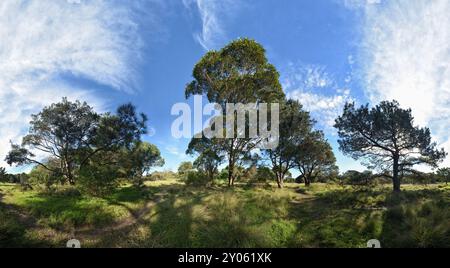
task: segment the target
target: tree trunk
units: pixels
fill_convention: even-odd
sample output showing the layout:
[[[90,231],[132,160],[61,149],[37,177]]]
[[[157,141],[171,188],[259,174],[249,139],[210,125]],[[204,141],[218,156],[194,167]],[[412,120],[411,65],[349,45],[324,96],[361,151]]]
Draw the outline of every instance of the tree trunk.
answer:
[[[280,170],[281,171],[276,172],[276,176],[278,188],[281,188],[279,189],[283,188],[284,184],[283,182],[284,180],[284,175],[282,171]],[[281,169],[281,167],[279,168]]]
[[[311,185],[312,179],[313,170],[311,169],[307,172],[305,172],[304,181],[305,179],[305,186],[308,187]]]
[[[397,193],[401,191],[400,186],[399,169],[399,158],[398,156],[394,156],[393,171],[393,191]]]
[[[233,172],[234,174],[234,162],[230,157],[229,161],[228,170],[228,186],[230,187],[234,185]]]
[[[304,179],[306,188],[307,186],[308,188],[311,184],[311,178],[310,180],[309,176],[305,176]]]
[[[278,188],[281,188],[279,189],[283,188],[284,184],[283,186],[283,179],[277,175],[277,182]]]
[[[68,161],[66,161],[67,172],[68,180],[70,184],[71,185],[75,185],[75,183],[73,173],[72,167],[70,162]]]

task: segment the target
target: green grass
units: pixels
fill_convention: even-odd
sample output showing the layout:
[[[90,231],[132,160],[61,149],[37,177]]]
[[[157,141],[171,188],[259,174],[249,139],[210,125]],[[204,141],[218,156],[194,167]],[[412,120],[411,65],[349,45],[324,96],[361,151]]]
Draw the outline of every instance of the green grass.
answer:
[[[365,247],[367,240],[374,238],[379,239],[384,247],[450,247],[450,187],[442,185],[418,186],[404,185],[401,195],[393,195],[389,186],[380,186],[369,189],[356,189],[334,185],[316,184],[307,189],[297,184],[288,184],[283,190],[273,187],[253,187],[246,185],[239,185],[231,189],[220,185],[207,188],[187,187],[174,179],[154,182],[147,182],[145,190],[138,190],[128,185],[122,186],[109,196],[102,198],[81,196],[68,189],[52,195],[41,194],[35,191],[23,192],[16,186],[8,184],[0,184],[0,193],[4,197],[0,203],[0,246],[45,246],[62,247],[68,238],[76,237],[83,241],[83,245],[90,247]],[[27,227],[20,227],[25,220]]]

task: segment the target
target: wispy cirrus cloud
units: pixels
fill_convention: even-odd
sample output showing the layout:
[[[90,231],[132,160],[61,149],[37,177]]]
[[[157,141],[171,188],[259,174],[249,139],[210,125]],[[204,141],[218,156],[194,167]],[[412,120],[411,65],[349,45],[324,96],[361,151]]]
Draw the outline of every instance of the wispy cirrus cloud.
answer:
[[[333,77],[327,72],[325,67],[316,65],[302,65],[290,64],[281,79],[282,85],[287,93],[287,98],[299,100],[306,110],[310,111],[314,119],[318,122],[319,126],[328,130],[334,133],[333,127],[335,118],[342,112],[345,103],[352,100],[350,89],[344,87],[340,87]]]
[[[17,142],[27,129],[30,114],[36,112],[44,106],[59,100],[64,96],[73,99],[87,100],[97,108],[101,109],[103,101],[96,98],[93,89],[82,89],[65,80],[65,75],[107,86],[113,89],[129,92],[133,91],[137,75],[135,67],[144,46],[140,34],[143,17],[148,23],[151,16],[144,16],[141,10],[154,2],[142,1],[138,0],[131,3],[121,1],[81,0],[53,0],[45,1],[5,0],[0,2],[0,163],[1,167],[5,165],[3,160],[8,149],[10,140]]]
[[[397,99],[402,106],[412,108],[417,124],[429,126],[435,139],[450,152],[450,83],[450,2],[445,0],[428,1],[424,0],[399,0],[397,1],[383,1],[381,5],[373,5],[365,9],[365,17],[363,27],[363,36],[361,50],[361,58],[366,60],[363,66],[363,79],[366,93],[373,104],[386,99]],[[450,165],[450,158],[445,163]]]
[[[199,44],[206,50],[217,49],[226,42],[227,38],[226,28],[225,24],[233,15],[233,14],[243,3],[239,0],[183,0],[183,4],[187,9],[191,10],[193,9],[197,11],[202,23],[201,27],[201,31],[194,34],[194,37]]]

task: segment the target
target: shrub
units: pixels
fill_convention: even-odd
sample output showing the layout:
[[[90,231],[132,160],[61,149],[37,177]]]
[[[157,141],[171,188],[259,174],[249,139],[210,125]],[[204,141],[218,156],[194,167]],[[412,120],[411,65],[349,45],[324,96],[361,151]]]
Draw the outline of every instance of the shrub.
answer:
[[[52,191],[53,186],[58,183],[62,183],[62,174],[57,172],[52,172],[43,168],[44,167],[38,166],[37,166],[30,172],[29,177],[29,183],[32,185],[38,186],[42,185],[44,186],[46,191]]]
[[[219,174],[218,173],[217,179],[223,181],[227,181],[228,179],[228,171],[225,167],[225,169],[222,169]]]
[[[192,162],[183,162],[179,165],[178,170],[178,174],[180,177],[184,177],[185,176],[190,172],[194,170]]]
[[[114,167],[108,166],[93,165],[89,165],[84,168],[80,170],[78,181],[78,185],[77,185],[82,192],[95,196],[102,196],[107,194],[111,192],[114,188],[118,186],[118,171]]]
[[[350,170],[339,176],[342,184],[345,184],[350,185],[356,188],[371,186],[375,183],[374,177],[371,171],[366,171],[362,172],[351,170]]]
[[[196,171],[191,171],[187,173],[185,182],[187,185],[196,186],[206,186],[212,183],[212,180],[204,173]]]
[[[178,178],[177,174],[171,171],[156,171],[151,174],[145,177],[145,180],[148,181],[159,181],[163,180],[176,179]]]
[[[8,182],[8,173],[7,173],[5,168],[4,167],[0,167],[0,182]]]
[[[274,173],[270,168],[262,166],[261,166],[257,168],[257,172],[254,178],[255,181],[260,182],[267,182],[268,180],[272,180],[275,178],[275,174]]]

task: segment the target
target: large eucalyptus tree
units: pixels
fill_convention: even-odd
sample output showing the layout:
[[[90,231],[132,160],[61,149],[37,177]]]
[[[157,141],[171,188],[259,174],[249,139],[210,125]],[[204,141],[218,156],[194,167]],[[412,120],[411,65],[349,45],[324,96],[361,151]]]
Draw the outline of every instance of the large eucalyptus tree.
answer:
[[[187,85],[185,92],[187,98],[193,95],[205,95],[211,103],[221,104],[224,114],[227,104],[274,103],[280,102],[285,98],[279,79],[279,74],[274,66],[268,62],[265,53],[265,49],[259,44],[253,40],[244,38],[236,40],[219,50],[208,51],[195,66],[193,72],[193,81]],[[236,177],[234,173],[234,169],[242,159],[249,157],[250,152],[256,148],[260,140],[252,138],[245,138],[239,137],[238,131],[233,131],[233,135],[218,141],[228,161],[228,174],[229,186],[233,185]],[[236,123],[232,126],[224,124],[225,131],[230,130],[226,128],[236,127]],[[229,118],[222,121],[237,121]]]

